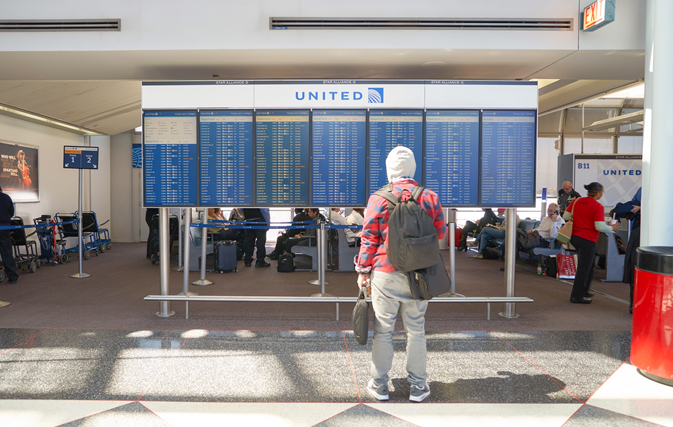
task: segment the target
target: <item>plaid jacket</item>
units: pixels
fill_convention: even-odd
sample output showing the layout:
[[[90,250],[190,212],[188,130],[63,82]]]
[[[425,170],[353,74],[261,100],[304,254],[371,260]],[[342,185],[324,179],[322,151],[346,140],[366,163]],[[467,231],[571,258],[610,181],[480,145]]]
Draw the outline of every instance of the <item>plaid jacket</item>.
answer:
[[[388,224],[389,214],[386,200],[380,196],[372,194],[369,199],[366,210],[361,238],[361,245],[356,269],[360,272],[367,273],[373,270],[389,273],[395,271],[386,254],[386,250],[388,234]],[[433,191],[426,188],[419,197],[417,201],[430,216],[433,220],[439,238],[442,239],[446,234],[447,228],[439,198]],[[401,191],[405,190],[402,200],[408,200],[413,190],[418,184],[411,178],[404,178],[393,183],[393,194],[398,197]]]

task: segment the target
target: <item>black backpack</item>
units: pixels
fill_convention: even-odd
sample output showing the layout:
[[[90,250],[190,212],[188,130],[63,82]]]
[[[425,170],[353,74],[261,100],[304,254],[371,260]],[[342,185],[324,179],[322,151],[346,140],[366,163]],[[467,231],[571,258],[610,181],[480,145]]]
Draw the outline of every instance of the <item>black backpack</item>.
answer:
[[[296,268],[292,255],[287,253],[283,253],[278,257],[278,261],[277,272],[294,272]]]
[[[439,248],[437,232],[434,226],[434,221],[430,216],[416,201],[426,187],[419,185],[415,187],[408,201],[401,201],[403,190],[397,198],[392,194],[392,185],[388,184],[374,193],[386,199],[388,203],[389,216],[388,225],[388,244],[386,248],[388,258],[393,266],[401,272],[409,272],[429,267],[435,265],[439,256]]]

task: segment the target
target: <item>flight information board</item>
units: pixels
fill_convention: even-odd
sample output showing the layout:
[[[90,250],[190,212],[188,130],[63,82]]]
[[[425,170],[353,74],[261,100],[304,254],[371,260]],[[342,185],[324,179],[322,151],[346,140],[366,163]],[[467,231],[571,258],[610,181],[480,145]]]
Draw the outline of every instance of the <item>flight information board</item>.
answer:
[[[145,111],[143,128],[144,144],[143,150],[144,156],[143,162],[144,168],[144,203],[145,207],[197,206],[197,115],[196,111]]]
[[[253,202],[253,149],[252,145],[253,123],[253,115],[252,110],[219,110],[215,111],[201,110],[199,120],[199,136],[200,206],[250,206]]]
[[[366,206],[367,199],[365,183],[366,127],[367,114],[365,110],[314,110],[312,118],[312,200],[311,205],[316,207],[325,206]]]
[[[423,184],[423,110],[371,110],[369,121],[369,174],[368,178],[369,192],[372,193],[388,183],[386,168],[386,159],[390,151],[397,146],[405,146],[413,151],[416,163],[416,171],[413,179],[419,184]]]
[[[309,110],[257,110],[255,126],[256,131],[255,140],[255,204],[259,206],[309,206]]]
[[[511,207],[528,207],[535,206],[535,164],[536,142],[536,111],[503,111],[483,110],[482,115],[481,205],[506,208]]]
[[[427,110],[426,117],[425,140],[426,144],[425,179],[425,186],[437,193],[443,206],[450,207],[459,207],[478,206],[479,200],[478,194],[479,186],[478,174],[479,166],[479,124],[480,112],[476,110]]]

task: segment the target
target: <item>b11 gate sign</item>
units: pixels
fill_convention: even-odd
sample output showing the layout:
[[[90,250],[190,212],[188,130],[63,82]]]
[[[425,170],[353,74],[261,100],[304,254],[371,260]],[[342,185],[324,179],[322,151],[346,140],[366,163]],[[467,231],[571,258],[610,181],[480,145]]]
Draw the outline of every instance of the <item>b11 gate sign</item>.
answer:
[[[98,147],[82,147],[64,146],[64,168],[77,169],[98,169]]]

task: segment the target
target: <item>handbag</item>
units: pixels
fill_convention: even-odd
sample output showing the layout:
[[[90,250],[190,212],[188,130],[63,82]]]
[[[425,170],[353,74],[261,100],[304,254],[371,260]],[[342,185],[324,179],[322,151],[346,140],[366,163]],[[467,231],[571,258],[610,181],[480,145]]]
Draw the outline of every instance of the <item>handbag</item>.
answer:
[[[576,273],[576,256],[567,254],[557,254],[557,271],[559,279],[575,279]]]
[[[362,286],[360,289],[358,299],[353,310],[352,317],[352,326],[354,335],[357,342],[362,345],[367,345],[368,334],[369,316],[368,314],[369,304],[366,299],[366,287]]]
[[[568,244],[572,236],[573,227],[573,223],[572,218],[565,223],[559,231],[557,236],[557,240],[563,244]],[[573,209],[574,211],[574,204]]]

